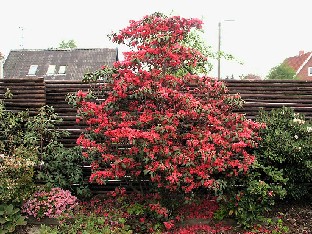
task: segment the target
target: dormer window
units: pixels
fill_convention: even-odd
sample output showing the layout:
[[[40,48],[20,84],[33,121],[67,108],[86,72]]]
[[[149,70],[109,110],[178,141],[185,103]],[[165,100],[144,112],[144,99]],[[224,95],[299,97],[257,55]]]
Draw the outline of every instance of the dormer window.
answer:
[[[65,74],[66,74],[66,67],[68,66],[64,65],[62,65],[59,67],[58,74],[62,75]]]
[[[49,65],[46,75],[54,75],[56,71],[56,65]]]
[[[308,76],[312,76],[312,67],[308,67]]]
[[[38,65],[31,65],[28,72],[28,75],[31,75],[29,76],[34,75],[32,76],[36,75],[36,70],[37,72]]]

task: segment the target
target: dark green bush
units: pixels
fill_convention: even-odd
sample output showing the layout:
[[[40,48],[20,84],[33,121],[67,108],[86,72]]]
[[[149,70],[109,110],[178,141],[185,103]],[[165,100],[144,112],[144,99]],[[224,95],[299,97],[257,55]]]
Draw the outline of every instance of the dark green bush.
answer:
[[[286,191],[284,187],[286,181],[282,176],[281,171],[275,169],[269,166],[262,165],[256,160],[248,172],[244,177],[236,178],[228,181],[230,185],[227,189],[221,201],[221,208],[216,212],[215,217],[218,219],[222,219],[228,217],[233,217],[242,226],[246,228],[250,228],[256,223],[265,221],[265,213],[271,210],[277,200],[279,200],[285,197]]]
[[[222,200],[220,210],[216,213],[216,217],[220,219],[230,216],[234,217],[243,227],[250,227],[254,222],[263,221],[265,212],[270,210],[274,205],[276,201],[285,198],[297,200],[308,197],[312,179],[312,125],[310,121],[305,120],[305,116],[295,113],[291,108],[275,109],[269,112],[261,110],[257,117],[257,121],[265,124],[267,127],[260,130],[260,136],[262,139],[259,143],[258,148],[254,149],[252,153],[256,156],[256,160],[245,177],[228,179],[228,187]]]
[[[64,189],[69,190],[74,194],[79,197],[87,197],[91,194],[90,190],[88,186],[88,182],[83,173],[82,166],[84,164],[88,161],[86,158],[82,156],[81,147],[66,148],[62,145],[56,142],[50,144],[46,147],[45,151],[42,156],[42,163],[39,170],[36,178],[41,181],[44,181],[48,187],[60,187]]]
[[[275,109],[269,112],[261,111],[257,117],[257,121],[265,123],[267,127],[261,131],[262,140],[259,145],[258,149],[255,150],[255,154],[257,158],[258,163],[264,168],[262,176],[263,180],[269,183],[274,183],[274,177],[271,176],[272,172],[279,172],[282,178],[287,181],[284,187],[286,189],[288,198],[297,200],[306,197],[308,197],[312,179],[312,125],[311,121],[307,121],[303,115],[294,112],[291,108]]]
[[[21,111],[17,113],[7,111],[2,101],[0,101],[0,153],[7,155],[12,155],[16,147],[23,146],[28,147],[25,137],[25,133],[24,128],[29,118],[29,113],[26,111]]]

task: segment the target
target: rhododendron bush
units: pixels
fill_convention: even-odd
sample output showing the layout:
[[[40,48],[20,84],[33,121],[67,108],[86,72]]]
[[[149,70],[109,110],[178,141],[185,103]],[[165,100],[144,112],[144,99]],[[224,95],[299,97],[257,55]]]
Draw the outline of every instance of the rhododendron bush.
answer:
[[[98,90],[104,98],[96,100],[87,98],[91,95],[81,91],[77,92],[75,102],[78,108],[77,122],[84,121],[88,126],[86,131],[81,134],[77,141],[85,150],[84,155],[93,159],[90,181],[100,184],[104,184],[111,179],[124,179],[130,184],[148,180],[153,188],[189,193],[200,188],[218,191],[224,187],[228,177],[237,176],[248,171],[249,167],[254,161],[255,157],[249,153],[247,149],[256,147],[258,139],[258,131],[261,125],[245,118],[243,114],[233,113],[233,109],[241,106],[241,98],[237,95],[229,95],[224,82],[208,77],[190,73],[180,77],[175,76],[180,69],[193,71],[198,66],[204,66],[208,59],[194,48],[187,48],[182,42],[191,30],[202,29],[202,21],[195,19],[187,19],[177,16],[167,17],[159,13],[155,13],[137,21],[131,21],[129,26],[117,33],[111,35],[112,40],[120,44],[126,44],[132,49],[124,54],[124,61],[117,61],[112,68],[105,67],[87,77],[97,80],[106,79],[103,84]]]

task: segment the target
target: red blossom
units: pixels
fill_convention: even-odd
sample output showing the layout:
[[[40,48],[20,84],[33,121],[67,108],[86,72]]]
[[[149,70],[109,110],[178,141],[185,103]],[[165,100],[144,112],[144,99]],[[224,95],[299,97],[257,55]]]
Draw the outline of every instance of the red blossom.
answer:
[[[83,90],[79,90],[76,94],[77,97],[81,97],[82,98],[86,97],[88,93],[86,92],[81,91]]]

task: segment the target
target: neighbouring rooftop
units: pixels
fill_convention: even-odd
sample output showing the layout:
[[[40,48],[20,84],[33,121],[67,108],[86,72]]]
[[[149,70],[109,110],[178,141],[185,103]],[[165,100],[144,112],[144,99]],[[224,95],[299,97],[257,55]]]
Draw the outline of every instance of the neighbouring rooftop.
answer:
[[[31,76],[32,77],[42,77],[47,80],[81,80],[84,74],[86,73],[95,71],[99,69],[104,65],[108,66],[112,66],[114,62],[118,60],[118,50],[109,48],[78,48],[74,49],[60,49],[32,50],[25,49],[21,50],[11,50],[3,65],[4,74],[4,78],[23,78]]]

